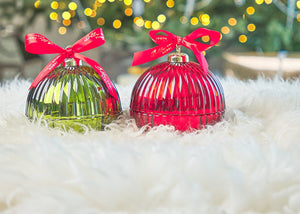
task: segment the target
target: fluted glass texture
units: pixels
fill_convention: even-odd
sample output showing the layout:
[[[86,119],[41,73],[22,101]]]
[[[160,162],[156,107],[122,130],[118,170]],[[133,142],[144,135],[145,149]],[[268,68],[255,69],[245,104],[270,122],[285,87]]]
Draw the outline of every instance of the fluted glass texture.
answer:
[[[64,127],[67,129],[71,128],[77,131],[81,131],[84,130],[82,124],[97,130],[102,130],[104,125],[109,123],[120,115],[121,109],[120,99],[116,99],[110,95],[107,88],[102,80],[95,70],[88,66],[71,66],[63,67],[61,66],[56,68],[43,80],[38,84],[36,88],[31,88],[27,97],[26,114],[27,118],[35,120],[40,118],[47,122],[49,127]]]
[[[200,129],[208,125],[214,124],[222,119],[225,108],[225,102],[223,89],[219,81],[213,73],[209,72],[205,76],[200,65],[193,62],[174,63],[168,62],[164,62],[150,68],[139,78],[134,87],[132,92],[130,108],[130,114],[136,121],[138,128],[147,124],[151,126],[156,126],[161,124],[166,125],[173,125],[178,130],[184,131],[190,129]]]

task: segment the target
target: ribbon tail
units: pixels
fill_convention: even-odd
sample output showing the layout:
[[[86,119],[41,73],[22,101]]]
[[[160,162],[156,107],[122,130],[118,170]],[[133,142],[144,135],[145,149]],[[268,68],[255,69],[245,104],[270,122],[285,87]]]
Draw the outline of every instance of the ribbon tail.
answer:
[[[194,53],[196,57],[198,62],[202,68],[203,71],[206,76],[209,70],[209,67],[206,59],[203,53],[197,49],[196,48],[192,48],[192,50]]]
[[[75,52],[74,57],[82,60],[89,64],[97,73],[101,78],[108,89],[109,90],[109,94],[115,98],[116,100],[120,100],[116,89],[114,85],[110,79],[109,77],[101,66],[95,61],[83,55],[76,53]]]
[[[139,52],[134,53],[133,62],[132,61],[132,66],[135,66],[141,64],[146,63],[161,57],[170,52],[175,48],[176,44],[172,43],[168,43],[170,44],[156,46],[150,49]]]
[[[31,85],[29,89],[34,88],[38,85],[40,81],[41,81],[54,69],[61,63],[62,63],[65,58],[64,56],[60,55],[58,55],[44,67],[44,68],[38,75],[34,80]]]

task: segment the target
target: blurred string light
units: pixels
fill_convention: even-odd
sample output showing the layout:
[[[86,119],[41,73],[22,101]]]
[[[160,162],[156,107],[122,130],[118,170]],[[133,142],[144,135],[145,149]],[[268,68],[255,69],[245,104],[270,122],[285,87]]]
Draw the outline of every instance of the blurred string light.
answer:
[[[101,26],[103,26],[105,23],[105,19],[101,17],[97,19],[97,24]]]
[[[160,28],[160,26],[159,22],[155,21],[153,21],[151,26],[152,26],[153,29],[156,30]]]
[[[255,0],[256,4],[258,4],[259,5],[264,3],[264,0]]]
[[[132,4],[132,0],[124,0],[124,4],[128,6],[130,6]]]
[[[124,12],[126,16],[132,16],[133,12],[132,8],[126,8]]]
[[[210,16],[207,14],[202,14],[200,17],[200,21],[201,21],[203,25],[209,25],[210,21]]]
[[[240,43],[246,43],[247,41],[247,36],[242,34],[243,35],[238,36],[240,37],[238,38]]]
[[[231,26],[235,26],[237,24],[237,20],[234,18],[229,18],[228,20],[228,24]]]
[[[39,8],[41,2],[42,1],[38,0],[34,2],[34,6],[35,8]]]
[[[64,11],[62,14],[63,19],[70,19],[71,18],[71,14],[67,11]]]
[[[202,36],[201,38],[203,42],[209,42],[210,41],[210,37],[208,36]]]
[[[166,16],[164,14],[160,14],[160,16],[159,14],[157,18],[158,22],[163,23],[166,21]]]
[[[116,0],[107,0],[110,2],[114,2]]]
[[[166,3],[167,7],[170,8],[174,7],[175,3],[174,0],[168,0]]]
[[[71,24],[71,20],[70,19],[67,19],[63,20],[62,24],[63,22],[63,25],[68,26]]]
[[[296,4],[297,8],[300,9],[300,1],[297,1]]]
[[[192,17],[190,21],[191,24],[193,25],[197,25],[199,23],[199,19],[196,17]]]
[[[120,28],[122,24],[120,20],[118,19],[117,19],[113,21],[113,26],[115,29],[119,29]]]
[[[59,8],[58,7],[59,5],[57,1],[52,1],[50,5],[51,8],[55,10]]]
[[[148,3],[152,0],[144,0],[144,2]]]
[[[59,15],[55,12],[51,12],[49,16],[51,20],[57,20],[58,16]]]
[[[300,23],[300,14],[298,14],[297,17],[297,21],[299,21]]]
[[[180,17],[180,21],[182,24],[186,24],[188,21],[187,17],[186,16],[182,16]]]
[[[60,27],[58,30],[59,34],[63,35],[66,34],[67,30],[65,27]]]
[[[145,21],[144,25],[146,29],[150,29],[152,26],[152,22],[148,20],[146,21]]]
[[[77,8],[77,4],[74,2],[70,2],[68,5],[69,9],[72,10],[76,10]]]
[[[256,30],[256,26],[255,25],[251,23],[252,24],[248,24],[247,27],[248,31],[252,32]]]
[[[84,10],[84,14],[87,16],[93,15],[92,14],[92,9],[91,8],[87,8]]]
[[[226,26],[224,26],[221,28],[221,32],[224,34],[229,34],[230,32],[230,28]]]
[[[97,0],[98,2],[102,4],[106,2],[106,0]]]
[[[267,4],[271,4],[272,2],[272,0],[265,0],[263,1]]]
[[[246,11],[248,15],[252,15],[256,12],[255,11],[254,7],[251,6],[247,8]]]

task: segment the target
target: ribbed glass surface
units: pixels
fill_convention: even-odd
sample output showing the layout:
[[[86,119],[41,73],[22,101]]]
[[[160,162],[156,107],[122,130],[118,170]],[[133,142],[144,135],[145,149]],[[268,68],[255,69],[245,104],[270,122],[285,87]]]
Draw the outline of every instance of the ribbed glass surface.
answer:
[[[134,87],[131,98],[130,111],[132,117],[135,118],[136,122],[139,127],[148,124],[152,126],[156,126],[161,124],[166,125],[172,125],[178,130],[186,130],[190,128],[196,129],[200,129],[209,124],[213,124],[221,120],[224,113],[225,105],[224,93],[221,85],[217,78],[210,72],[205,76],[199,64],[193,62],[181,63],[175,63],[165,62],[150,68],[139,78]]]
[[[60,66],[53,70],[44,80],[40,82],[36,88],[31,88],[27,97],[26,116],[31,119],[45,119],[50,127],[59,127],[63,126],[68,129],[71,128],[78,131],[84,130],[81,124],[83,124],[93,129],[102,130],[104,125],[109,123],[120,115],[122,109],[119,99],[117,100],[109,94],[107,88],[97,73],[90,66],[71,67],[64,67]]]

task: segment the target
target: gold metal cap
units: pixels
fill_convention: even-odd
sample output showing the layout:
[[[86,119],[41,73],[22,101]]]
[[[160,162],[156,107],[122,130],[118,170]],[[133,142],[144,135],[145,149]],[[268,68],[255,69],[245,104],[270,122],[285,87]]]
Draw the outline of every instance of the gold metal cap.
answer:
[[[172,53],[168,55],[168,61],[172,63],[182,63],[189,62],[189,56],[187,54],[183,53],[178,53],[178,52],[176,53]]]

